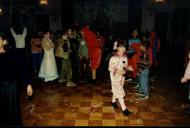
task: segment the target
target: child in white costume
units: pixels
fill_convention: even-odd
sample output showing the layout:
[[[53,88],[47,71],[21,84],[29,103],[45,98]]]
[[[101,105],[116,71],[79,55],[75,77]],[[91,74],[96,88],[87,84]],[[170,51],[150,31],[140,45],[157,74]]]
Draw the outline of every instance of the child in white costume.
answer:
[[[128,61],[127,57],[125,53],[126,53],[126,49],[123,43],[121,42],[117,42],[117,52],[111,58],[109,62],[109,68],[111,81],[112,93],[113,93],[112,102],[113,107],[116,108],[118,107],[116,103],[116,100],[117,98],[120,104],[124,115],[128,116],[128,115],[132,113],[126,108],[124,101],[125,92],[123,88],[125,80],[125,76],[126,70],[134,70],[130,67],[128,67]]]

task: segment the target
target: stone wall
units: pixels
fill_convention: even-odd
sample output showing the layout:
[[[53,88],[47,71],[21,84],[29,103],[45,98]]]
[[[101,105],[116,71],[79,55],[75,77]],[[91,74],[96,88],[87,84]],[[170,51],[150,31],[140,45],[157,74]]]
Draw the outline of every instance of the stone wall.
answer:
[[[73,5],[74,20],[77,22],[84,23],[95,23],[97,26],[102,27],[100,26],[109,27],[113,27],[114,24],[121,23],[127,23],[128,21],[128,1],[130,0],[98,0],[94,1],[88,0],[74,0]]]

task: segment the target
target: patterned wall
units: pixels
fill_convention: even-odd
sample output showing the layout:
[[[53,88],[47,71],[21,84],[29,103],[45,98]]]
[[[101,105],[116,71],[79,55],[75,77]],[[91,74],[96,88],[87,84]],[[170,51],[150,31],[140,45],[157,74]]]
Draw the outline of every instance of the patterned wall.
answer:
[[[112,23],[127,23],[128,19],[128,0],[98,0],[94,1],[86,0],[75,0],[73,8],[74,10],[74,20],[77,22],[86,23],[90,23],[95,22],[99,24],[110,25],[110,26],[114,24]]]

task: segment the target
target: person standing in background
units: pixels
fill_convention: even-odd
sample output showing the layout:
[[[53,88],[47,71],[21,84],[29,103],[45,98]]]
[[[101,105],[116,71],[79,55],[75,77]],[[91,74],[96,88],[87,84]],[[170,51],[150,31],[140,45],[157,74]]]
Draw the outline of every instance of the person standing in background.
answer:
[[[77,31],[73,29],[69,28],[67,31],[68,39],[70,44],[70,48],[71,52],[69,54],[71,55],[69,55],[70,57],[72,68],[73,79],[77,80],[79,75],[79,58],[78,54],[79,42],[77,38],[78,38],[77,33]]]
[[[53,81],[58,78],[58,73],[56,64],[55,60],[54,51],[54,45],[51,39],[50,38],[50,34],[47,30],[47,32],[44,32],[42,42],[42,47],[44,51],[44,54],[40,69],[39,73],[39,77],[45,79],[45,82],[52,81]]]
[[[76,86],[76,84],[72,82],[72,67],[71,62],[70,55],[69,53],[71,52],[70,47],[70,43],[68,38],[67,31],[64,31],[61,37],[58,42],[58,46],[56,50],[56,56],[59,56],[61,58],[62,62],[61,66],[61,70],[59,78],[59,81],[57,81],[61,83],[65,81],[66,81],[66,86]]]
[[[136,83],[138,80],[137,74],[138,70],[137,72],[137,67],[138,55],[140,51],[140,46],[141,42],[139,38],[138,37],[138,32],[137,30],[133,30],[132,34],[132,38],[130,40],[129,38],[128,44],[129,50],[134,51],[134,53],[132,57],[130,57],[129,62],[129,63],[133,68],[134,69],[133,72],[133,79]]]
[[[82,33],[80,33],[79,36],[79,46],[78,53],[80,60],[79,71],[80,77],[79,75],[80,80],[87,80],[87,73],[89,62],[88,50],[87,43],[84,39]]]
[[[19,97],[19,89],[18,89],[20,85],[18,82],[18,75],[22,75],[20,76],[24,82],[25,88],[27,92],[27,95],[31,96],[33,95],[33,91],[31,83],[31,78],[27,73],[28,67],[24,66],[21,71],[17,62],[18,60],[14,50],[8,47],[8,43],[3,34],[0,34],[0,107],[1,105],[0,114],[0,126],[22,126],[21,109]]]
[[[43,50],[41,45],[41,41],[42,42],[40,37],[36,36],[33,36],[31,40],[31,47],[32,57],[32,61],[34,76],[35,77],[38,75],[42,60],[43,56]]]
[[[136,94],[141,96],[142,99],[146,99],[149,98],[149,81],[150,77],[149,75],[150,69],[153,63],[152,50],[150,46],[148,41],[143,41],[140,46],[140,51],[141,51],[139,55],[138,53],[138,64],[137,62],[139,77],[139,93],[136,93]]]
[[[16,60],[19,70],[23,73],[21,74],[25,74],[26,71],[28,75],[30,75],[31,78],[32,74],[28,71],[30,70],[25,71],[24,69],[27,69],[27,66],[28,64],[26,60],[27,56],[26,55],[26,44],[25,40],[27,35],[27,29],[25,26],[23,30],[22,31],[21,27],[17,26],[19,27],[16,27],[15,32],[14,29],[11,27],[10,29],[11,33],[14,38],[15,42],[15,48],[14,46],[15,54],[16,59],[17,57],[17,62]],[[22,82],[22,78],[20,78],[20,82]]]
[[[190,82],[189,84],[190,76],[190,61],[189,61],[186,68],[184,75],[181,79],[181,83],[187,83],[188,81],[189,90],[188,103],[188,110],[187,111],[189,115],[190,113]],[[189,60],[190,58],[190,52],[189,54]]]
[[[86,25],[83,29],[82,27],[82,32],[87,43],[89,56],[90,62],[90,66],[92,74],[92,79],[90,80],[90,84],[95,84],[96,82],[96,72],[100,65],[101,58],[102,54],[102,51],[100,47],[99,46],[98,41],[97,43],[97,38],[95,33],[91,31],[88,25]]]

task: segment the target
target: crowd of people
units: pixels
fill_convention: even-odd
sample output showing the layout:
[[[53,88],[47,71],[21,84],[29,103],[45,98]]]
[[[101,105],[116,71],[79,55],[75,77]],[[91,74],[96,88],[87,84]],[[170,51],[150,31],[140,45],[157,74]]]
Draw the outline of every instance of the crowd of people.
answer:
[[[127,38],[119,36],[108,38],[104,36],[98,30],[93,32],[88,24],[79,28],[70,27],[66,27],[63,31],[59,31],[58,33],[54,34],[49,31],[39,33],[39,35],[35,34],[31,38],[32,59],[33,65],[33,71],[36,77],[44,78],[46,82],[51,81],[58,79],[58,82],[67,82],[66,86],[73,86],[77,85],[72,81],[85,80],[92,84],[96,84],[97,71],[106,71],[108,66],[109,60],[113,53],[116,49],[116,43],[121,40],[125,42],[129,60],[129,64],[134,68],[131,78],[135,81],[139,81],[137,80],[138,68],[137,70],[138,57],[140,53],[140,45],[142,41],[148,41],[150,48],[148,48],[150,62],[156,70],[158,63],[159,58],[160,42],[159,38],[157,36],[155,31],[151,31],[150,35],[146,34],[142,34],[140,38],[136,29],[131,34],[131,38],[129,35]],[[42,74],[42,72],[47,74],[48,75]],[[47,72],[51,70],[51,73]],[[88,71],[91,71],[90,75]],[[52,50],[51,55],[49,54]],[[49,78],[46,77],[53,77]]]
[[[33,36],[31,40],[32,57],[33,67],[33,71],[36,77],[44,78],[45,82],[59,80],[57,81],[61,83],[66,81],[66,86],[77,86],[73,81],[82,80],[88,80],[89,83],[96,83],[96,70],[99,68],[102,54],[102,49],[105,42],[103,38],[98,31],[95,33],[91,31],[88,25],[87,25],[82,28],[78,30],[71,28],[73,27],[68,27],[61,31],[56,35],[51,35],[50,31],[47,31],[37,36]],[[91,74],[88,74],[88,70],[90,70]]]
[[[133,30],[130,35],[126,37],[110,35],[109,37],[105,37],[104,34],[97,30],[92,30],[89,25],[85,25],[81,26],[70,26],[54,33],[51,31],[45,31],[33,32],[30,36],[30,47],[32,71],[26,61],[26,38],[28,31],[26,27],[20,32],[14,30],[14,28],[9,28],[15,43],[15,47],[8,47],[9,39],[6,39],[2,33],[0,36],[0,62],[1,72],[0,89],[1,103],[4,109],[1,109],[0,113],[8,112],[10,111],[6,118],[1,118],[0,121],[10,125],[10,123],[14,124],[21,123],[20,112],[20,106],[17,110],[14,106],[19,106],[18,96],[13,95],[18,95],[17,88],[18,84],[16,83],[18,76],[16,75],[19,71],[21,80],[27,88],[27,94],[32,97],[33,91],[31,83],[33,79],[41,79],[48,85],[57,82],[61,83],[66,82],[66,86],[70,87],[72,86],[76,86],[78,81],[85,81],[89,83],[89,85],[96,85],[97,81],[98,73],[105,73],[109,71],[111,82],[111,90],[113,94],[111,105],[115,108],[119,107],[116,102],[118,100],[124,115],[128,116],[132,114],[125,105],[124,100],[125,95],[124,86],[125,81],[133,81],[136,85],[135,87],[139,93],[135,93],[142,99],[147,99],[150,97],[149,90],[150,73],[155,73],[159,65],[160,53],[160,40],[156,33],[153,29],[150,33],[143,33],[139,34],[137,30]],[[188,76],[189,68],[181,82],[187,82]]]

